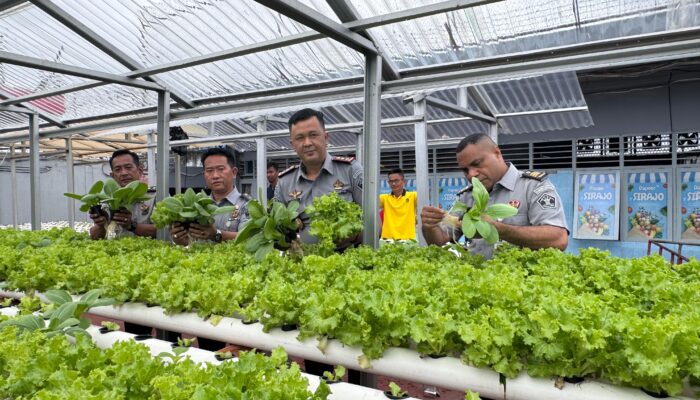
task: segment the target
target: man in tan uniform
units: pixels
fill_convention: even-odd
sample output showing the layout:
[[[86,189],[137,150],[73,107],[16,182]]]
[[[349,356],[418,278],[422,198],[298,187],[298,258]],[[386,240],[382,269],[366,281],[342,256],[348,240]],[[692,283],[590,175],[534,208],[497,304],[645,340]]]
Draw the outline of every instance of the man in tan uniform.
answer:
[[[299,211],[303,226],[300,236],[304,243],[316,243],[316,238],[307,233],[310,226],[309,216],[302,210],[313,203],[313,198],[334,192],[344,199],[362,206],[362,189],[363,171],[362,167],[354,158],[331,156],[327,150],[328,134],[325,130],[323,114],[318,111],[310,109],[304,109],[295,113],[289,120],[290,140],[295,151],[301,160],[300,164],[292,166],[279,174],[279,181],[275,189],[274,199],[285,204],[294,199],[300,203]]]
[[[121,232],[117,233],[117,237],[134,236],[152,237],[155,238],[156,230],[150,219],[154,204],[155,190],[149,190],[148,195],[153,197],[148,201],[136,203],[133,209],[133,213],[125,210],[115,212],[112,216],[112,220],[122,227]],[[140,163],[138,155],[128,150],[122,149],[114,152],[110,158],[111,176],[121,187],[125,187],[130,183],[134,181],[141,181],[144,177],[144,173],[143,168]],[[94,225],[90,229],[90,236],[92,240],[104,239],[106,235],[107,216],[103,213],[99,214],[89,213]]]
[[[519,246],[535,249],[551,247],[565,250],[568,244],[568,231],[561,200],[554,186],[545,179],[547,173],[530,171],[520,172],[511,163],[506,163],[497,145],[486,134],[475,134],[467,137],[459,143],[456,150],[458,164],[469,181],[474,177],[478,178],[489,192],[490,196],[488,204],[505,203],[519,209],[515,216],[499,221],[489,221],[498,231],[500,239]],[[421,211],[422,231],[428,244],[442,245],[462,235],[460,228],[451,233],[445,231],[438,225],[447,211],[427,206]],[[469,242],[469,249],[491,259],[494,246],[487,244],[482,238],[475,238]],[[459,200],[471,207],[474,202],[471,193],[471,185],[459,192]]]

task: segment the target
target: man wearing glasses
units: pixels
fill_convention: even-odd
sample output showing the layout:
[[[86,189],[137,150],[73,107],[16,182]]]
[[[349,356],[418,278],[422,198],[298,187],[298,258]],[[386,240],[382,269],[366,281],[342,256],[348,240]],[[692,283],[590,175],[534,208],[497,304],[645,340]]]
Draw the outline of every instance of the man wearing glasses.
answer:
[[[380,207],[383,211],[384,217],[382,225],[381,239],[386,240],[416,240],[417,192],[407,192],[404,187],[405,185],[405,180],[403,172],[399,167],[390,171],[388,175],[388,182],[392,193],[380,195]]]

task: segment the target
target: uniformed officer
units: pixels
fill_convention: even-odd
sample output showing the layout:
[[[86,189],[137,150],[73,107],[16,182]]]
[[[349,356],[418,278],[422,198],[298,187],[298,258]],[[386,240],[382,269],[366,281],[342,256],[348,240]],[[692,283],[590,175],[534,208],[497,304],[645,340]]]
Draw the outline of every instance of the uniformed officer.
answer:
[[[498,146],[486,134],[475,134],[467,137],[459,143],[456,150],[458,164],[470,182],[473,176],[478,178],[489,192],[490,196],[488,204],[505,203],[517,208],[518,212],[515,216],[499,221],[489,221],[498,231],[500,239],[519,246],[535,249],[551,247],[563,250],[568,246],[568,230],[560,197],[552,184],[545,179],[546,173],[531,171],[520,172],[511,164],[505,162]],[[462,235],[460,228],[454,232],[446,232],[438,225],[447,211],[432,207],[424,207],[421,213],[422,231],[427,243],[442,245]],[[478,238],[471,241],[469,249],[490,259],[493,252],[493,245],[489,245],[482,239]],[[471,207],[474,203],[471,193],[471,185],[460,192],[459,200]]]
[[[239,230],[249,218],[247,206],[251,196],[240,193],[234,185],[237,172],[234,155],[231,149],[226,146],[207,149],[201,157],[201,162],[203,166],[205,183],[211,190],[211,197],[219,207],[226,206],[235,206],[235,210],[228,214],[215,215],[213,225],[205,226],[195,223],[191,223],[188,230],[178,223],[174,224],[171,229],[171,234],[174,242],[186,246],[190,237],[197,240],[207,240],[219,243],[223,241],[232,240],[237,236]],[[187,234],[189,230],[189,238]]]
[[[288,123],[290,131],[290,142],[302,162],[287,169],[279,174],[279,182],[275,189],[274,199],[285,204],[293,200],[299,201],[300,205],[299,211],[303,211],[306,206],[310,205],[315,197],[335,192],[342,198],[362,206],[362,187],[363,171],[362,166],[351,157],[330,156],[327,150],[328,134],[325,130],[324,117],[321,112],[309,108],[298,111],[291,116]],[[300,235],[303,243],[316,243],[317,239],[308,233],[310,223],[308,214],[301,212],[300,217],[303,223],[303,228]]]
[[[299,202],[300,218],[304,224],[300,236],[303,243],[317,243],[317,238],[309,234],[310,221],[308,215],[303,212],[304,208],[312,203],[315,197],[335,192],[342,198],[362,206],[362,190],[363,168],[351,157],[331,157],[327,150],[328,134],[325,129],[323,113],[307,108],[296,112],[289,118],[290,142],[302,162],[287,169],[279,174],[279,182],[275,189],[274,199],[285,204],[294,200]],[[305,359],[305,369],[307,373],[321,375],[326,371],[333,371],[333,366]],[[360,240],[361,236],[337,244],[337,249],[341,250]],[[356,371],[349,371],[349,383],[359,383]]]
[[[156,229],[150,219],[151,214],[153,210],[155,190],[149,190],[148,194],[152,198],[144,202],[140,202],[135,204],[132,212],[124,210],[116,212],[112,215],[112,221],[116,222],[122,229],[116,233],[116,237],[133,236],[155,237],[156,233]],[[126,149],[122,149],[114,152],[109,161],[112,172],[111,176],[122,188],[134,181],[141,181],[144,177],[144,173],[143,168],[140,163],[138,155]],[[108,221],[104,213],[98,214],[90,213],[89,216],[93,221],[93,225],[90,229],[90,236],[92,240],[104,239],[107,235],[106,225]]]

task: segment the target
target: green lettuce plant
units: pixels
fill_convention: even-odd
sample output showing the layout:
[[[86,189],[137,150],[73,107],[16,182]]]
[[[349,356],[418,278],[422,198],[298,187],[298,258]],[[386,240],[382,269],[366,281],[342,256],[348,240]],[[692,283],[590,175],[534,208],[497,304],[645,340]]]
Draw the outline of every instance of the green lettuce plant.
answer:
[[[342,241],[353,237],[363,230],[363,215],[362,208],[356,203],[347,201],[340,197],[334,192],[318,197],[313,199],[312,205],[306,207],[304,211],[309,217],[311,221],[309,233],[317,237],[321,248],[321,252],[324,256],[329,254],[327,250],[331,252],[335,249],[335,244]]]
[[[83,204],[79,210],[86,212],[92,208],[101,204],[106,204],[111,211],[117,211],[123,208],[133,213],[133,207],[136,203],[149,200],[152,197],[146,196],[148,188],[145,183],[138,181],[133,181],[124,187],[120,187],[118,183],[112,178],[109,178],[104,181],[97,181],[91,188],[87,194],[82,195],[71,193],[64,193],[65,196],[81,201]]]
[[[298,215],[299,202],[293,201],[286,206],[279,202],[273,200],[269,209],[265,209],[259,201],[251,200],[248,204],[250,219],[239,232],[234,242],[237,244],[244,243],[246,251],[254,253],[257,260],[261,260],[275,248],[282,250],[289,250],[299,228]]]
[[[64,193],[65,196],[69,197],[82,202],[83,204],[80,208],[80,212],[86,212],[93,207],[99,206],[101,202],[105,197],[102,191],[104,186],[104,181],[97,181],[91,188],[88,193],[83,195],[71,193]]]
[[[157,203],[153,212],[151,218],[158,229],[163,228],[177,222],[182,224],[197,223],[201,225],[209,225],[213,224],[215,215],[226,214],[235,211],[236,206],[228,206],[218,207],[212,199],[203,191],[196,193],[192,188],[188,188],[184,193],[166,198],[162,201]]]
[[[475,177],[471,180],[472,186],[472,194],[474,201],[474,205],[470,208],[464,203],[457,200],[442,221],[443,225],[453,228],[459,225],[459,218],[454,214],[459,213],[463,213],[461,224],[462,232],[466,238],[473,238],[477,233],[489,244],[495,244],[499,239],[499,235],[495,227],[484,219],[484,217],[495,220],[503,219],[516,215],[518,211],[516,208],[506,204],[494,204],[487,206],[489,199],[489,193],[478,179]]]

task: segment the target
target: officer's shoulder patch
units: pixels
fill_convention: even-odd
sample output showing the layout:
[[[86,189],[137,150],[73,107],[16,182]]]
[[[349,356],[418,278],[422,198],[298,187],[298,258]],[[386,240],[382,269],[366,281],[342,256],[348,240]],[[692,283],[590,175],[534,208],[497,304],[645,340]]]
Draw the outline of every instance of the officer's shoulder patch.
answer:
[[[523,172],[521,176],[524,178],[532,179],[540,181],[543,181],[546,176],[548,175],[546,172],[542,171],[537,171],[527,170]]]
[[[289,173],[290,172],[295,170],[299,168],[299,167],[298,163],[297,165],[293,165],[281,172],[280,172],[278,176],[281,177]]]
[[[459,196],[463,194],[472,189],[472,186],[470,185],[466,187],[465,187],[458,192],[457,191],[457,196]]]
[[[346,163],[351,163],[356,159],[353,157],[335,156],[333,156],[332,159],[332,161],[334,161]]]

